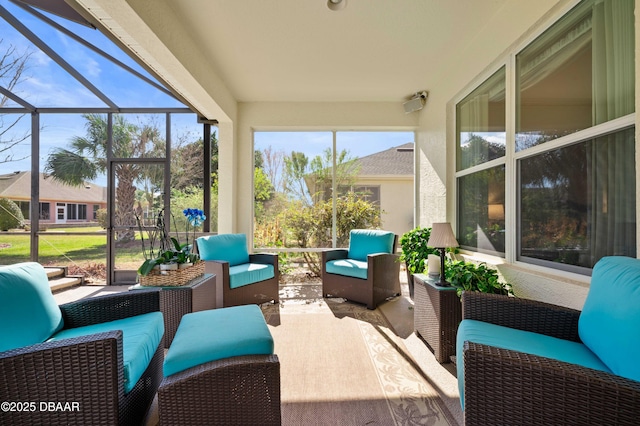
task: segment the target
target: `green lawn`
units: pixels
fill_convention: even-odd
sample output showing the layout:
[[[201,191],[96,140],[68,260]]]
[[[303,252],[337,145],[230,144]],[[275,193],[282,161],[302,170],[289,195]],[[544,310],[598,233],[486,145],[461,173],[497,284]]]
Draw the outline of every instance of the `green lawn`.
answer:
[[[68,235],[72,232],[105,232],[100,228],[64,228],[54,234],[39,235],[39,263],[46,264],[67,265],[71,263],[81,264],[94,263],[106,263],[106,235]],[[30,260],[30,238],[28,233],[21,235],[12,235],[0,233],[0,264],[10,264]],[[140,242],[136,241],[125,246],[116,248],[116,266],[120,269],[135,269],[143,260]]]

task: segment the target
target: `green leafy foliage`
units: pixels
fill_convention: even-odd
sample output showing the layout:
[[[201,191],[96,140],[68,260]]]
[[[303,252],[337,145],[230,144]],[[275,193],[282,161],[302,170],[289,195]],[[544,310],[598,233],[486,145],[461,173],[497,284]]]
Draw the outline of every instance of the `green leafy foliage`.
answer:
[[[24,217],[20,209],[16,203],[11,200],[4,198],[0,198],[0,230],[5,231],[10,229],[19,228],[23,226],[24,222]]]
[[[400,258],[400,261],[404,261],[406,263],[408,271],[412,274],[422,273],[425,269],[425,262],[428,258],[428,254],[435,254],[439,255],[439,251],[432,247],[426,246],[431,233],[431,228],[423,227],[418,227],[402,235],[400,239],[400,244],[402,251]]]
[[[300,202],[292,202],[287,210],[283,212],[281,222],[286,224],[286,232],[289,237],[287,241],[288,245],[302,248],[315,247],[331,247],[333,201],[329,200],[311,206],[307,206]],[[380,227],[380,210],[378,206],[360,198],[354,192],[350,192],[345,195],[336,199],[337,207],[337,242],[339,247],[348,247],[349,233],[351,229],[376,229]],[[316,253],[302,253],[312,273],[319,275],[320,271],[319,259]]]
[[[451,261],[446,264],[445,273],[446,280],[453,286],[457,288],[457,292],[460,297],[462,291],[477,291],[487,293],[509,295],[513,295],[511,284],[500,281],[497,271],[483,263],[477,264],[471,262],[461,261]]]

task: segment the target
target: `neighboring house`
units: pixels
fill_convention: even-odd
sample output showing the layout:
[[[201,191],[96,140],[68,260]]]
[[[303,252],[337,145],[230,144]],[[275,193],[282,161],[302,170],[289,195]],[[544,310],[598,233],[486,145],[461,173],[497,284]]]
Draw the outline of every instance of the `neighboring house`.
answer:
[[[39,183],[40,188],[39,217],[41,223],[72,223],[95,222],[97,209],[106,209],[107,197],[106,187],[87,182],[83,187],[75,187],[60,183],[40,172]],[[15,172],[8,174],[0,175],[0,198],[6,198],[16,202],[21,209],[26,221],[30,223],[31,172]]]
[[[382,228],[397,234],[399,238],[414,227],[414,143],[408,143],[353,160],[358,164],[359,173],[352,189],[356,192],[366,194],[367,199],[378,203],[382,212]]]
[[[382,213],[381,220],[383,229],[396,233],[399,238],[414,227],[414,184],[414,167],[414,143],[408,143],[353,160],[353,165],[348,168],[359,171],[352,186],[339,185],[338,193],[343,194],[349,191],[357,192],[363,198],[378,205]],[[307,177],[305,180],[311,194],[323,194],[325,191],[318,191],[312,178]]]

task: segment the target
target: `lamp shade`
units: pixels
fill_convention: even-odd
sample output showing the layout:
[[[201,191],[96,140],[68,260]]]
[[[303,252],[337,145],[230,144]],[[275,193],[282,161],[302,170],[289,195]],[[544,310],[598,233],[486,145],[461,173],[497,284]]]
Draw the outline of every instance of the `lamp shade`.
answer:
[[[428,247],[440,248],[457,247],[459,245],[453,233],[451,225],[448,221],[443,223],[433,223],[431,232],[430,237],[427,243]]]

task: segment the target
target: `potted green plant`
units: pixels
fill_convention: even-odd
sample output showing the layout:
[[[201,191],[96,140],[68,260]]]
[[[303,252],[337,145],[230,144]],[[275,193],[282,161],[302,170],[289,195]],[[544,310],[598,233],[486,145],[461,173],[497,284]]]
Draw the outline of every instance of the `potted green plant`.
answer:
[[[426,266],[425,262],[428,258],[429,254],[439,254],[438,250],[432,247],[426,246],[431,233],[431,228],[427,227],[418,227],[402,235],[400,242],[400,246],[402,250],[399,260],[405,262],[408,283],[410,295],[413,299],[414,287],[413,275],[424,272]]]
[[[169,270],[182,269],[188,265],[192,265],[198,262],[200,258],[198,254],[192,251],[196,228],[201,225],[206,218],[202,210],[189,208],[184,210],[183,213],[187,220],[186,231],[186,243],[181,244],[177,238],[171,237],[167,234],[164,218],[164,210],[160,211],[157,216],[155,226],[146,230],[147,238],[146,244],[141,219],[136,215],[141,238],[143,253],[145,260],[139,268],[138,273],[142,276],[147,276],[158,265],[160,269]],[[189,242],[189,226],[192,227],[193,236],[191,244]],[[158,250],[155,249],[156,245],[160,246]]]
[[[461,260],[456,261],[448,261],[445,271],[445,275],[446,279],[452,286],[457,288],[458,297],[464,291],[477,291],[487,293],[509,295],[513,295],[512,287],[509,283],[501,282],[498,275],[497,270],[488,266],[484,263],[474,263]]]

